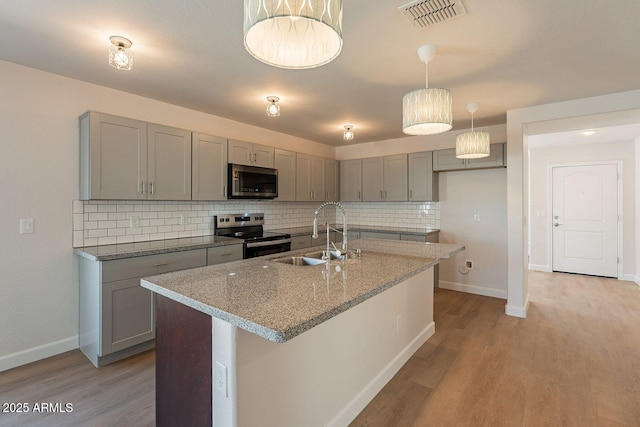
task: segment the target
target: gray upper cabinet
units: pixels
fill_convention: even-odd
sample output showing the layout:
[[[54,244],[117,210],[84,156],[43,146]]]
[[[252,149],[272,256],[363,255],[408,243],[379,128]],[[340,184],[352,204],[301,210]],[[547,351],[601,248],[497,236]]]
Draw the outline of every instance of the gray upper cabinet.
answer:
[[[192,133],[192,200],[227,200],[227,139],[198,133]]]
[[[147,178],[147,126],[145,122],[94,112],[89,112],[80,117],[80,198],[84,200],[95,199],[114,199],[139,200],[147,198],[142,188]]]
[[[502,167],[506,166],[504,152],[504,143],[498,143],[490,145],[490,156],[478,159],[457,159],[455,156],[455,149],[438,150],[433,152],[433,167],[434,171],[489,168]]]
[[[298,153],[296,164],[296,201],[323,201],[325,198],[325,159],[307,154]]]
[[[341,190],[340,195],[342,201],[362,201],[362,159],[355,159],[353,160],[340,161],[340,186]]]
[[[275,149],[272,147],[236,140],[229,140],[228,153],[228,159],[229,163],[270,168],[274,168],[274,161]]]
[[[362,159],[362,187],[363,201],[407,201],[408,197],[407,155],[404,154],[390,156]]]
[[[433,171],[433,152],[421,152],[419,153],[409,153],[408,158],[409,196],[409,201],[438,201],[438,176]]]
[[[382,157],[378,157],[374,158],[368,158],[362,159],[362,201],[384,201],[384,192],[383,169],[384,165]]]
[[[471,159],[467,160],[467,169],[480,168],[484,168],[501,167],[506,166],[505,159],[504,151],[505,143],[498,143],[496,144],[490,144],[490,154],[488,157],[477,159]]]
[[[278,197],[274,200],[281,201],[296,201],[296,162],[297,156],[295,152],[288,151],[279,149],[275,149],[275,168],[278,172]]]
[[[337,160],[329,159],[325,159],[325,175],[326,179],[325,190],[325,200],[330,200],[335,201],[340,200],[340,165]]]
[[[80,198],[84,200],[94,199],[155,200],[189,200],[191,196],[191,135],[188,131],[95,112],[89,112],[80,117]]]
[[[148,186],[146,190],[147,200],[191,200],[191,132],[185,130],[149,123],[148,128],[147,172]]]

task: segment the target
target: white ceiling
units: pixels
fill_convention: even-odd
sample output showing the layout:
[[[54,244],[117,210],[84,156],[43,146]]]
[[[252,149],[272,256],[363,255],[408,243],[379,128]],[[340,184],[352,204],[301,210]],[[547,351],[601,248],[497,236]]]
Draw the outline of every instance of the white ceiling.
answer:
[[[342,146],[342,125],[354,123],[357,143],[402,137],[402,95],[424,85],[425,69],[415,53],[421,44],[436,44],[439,52],[429,66],[429,86],[450,88],[454,101],[454,129],[470,128],[470,119],[464,104],[474,101],[481,105],[474,118],[476,127],[505,123],[507,110],[640,88],[640,33],[636,18],[640,15],[640,2],[635,0],[596,1],[592,0],[463,0],[468,14],[426,29],[415,29],[396,8],[409,0],[344,0],[344,45],[341,55],[333,62],[312,70],[285,70],[271,67],[252,58],[243,47],[243,2],[239,0],[199,0],[179,1],[157,0],[24,0],[0,2],[0,59],[98,84],[327,144]],[[120,35],[133,40],[134,69],[128,72],[118,71],[106,65],[110,35]],[[265,109],[267,95],[281,96],[282,116],[267,119]]]

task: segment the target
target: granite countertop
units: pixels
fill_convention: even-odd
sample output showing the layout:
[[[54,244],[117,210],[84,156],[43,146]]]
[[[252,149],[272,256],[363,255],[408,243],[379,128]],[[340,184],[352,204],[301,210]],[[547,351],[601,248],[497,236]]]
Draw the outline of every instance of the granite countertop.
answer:
[[[172,252],[239,244],[243,244],[243,240],[234,238],[219,236],[208,235],[206,236],[161,240],[122,244],[85,247],[74,249],[74,253],[94,261],[105,261]]]
[[[464,246],[456,245],[373,239],[365,239],[352,242],[349,249],[361,248],[362,254],[360,258],[343,261],[332,260],[329,271],[325,265],[309,266],[297,266],[272,261],[277,258],[321,250],[322,246],[211,266],[147,277],[141,280],[142,286],[176,301],[275,342],[284,342],[391,287],[435,265],[444,259],[464,250]]]
[[[426,235],[434,233],[439,233],[440,229],[430,228],[422,228],[422,229],[403,227],[378,226],[370,225],[347,225],[349,231],[360,231],[383,232],[398,233],[416,235]],[[306,226],[302,227],[282,228],[266,230],[290,234],[292,237],[312,234],[313,230],[313,226]],[[342,223],[338,224],[331,224],[331,227],[340,230],[342,229]],[[324,224],[318,223],[318,230],[325,230]]]

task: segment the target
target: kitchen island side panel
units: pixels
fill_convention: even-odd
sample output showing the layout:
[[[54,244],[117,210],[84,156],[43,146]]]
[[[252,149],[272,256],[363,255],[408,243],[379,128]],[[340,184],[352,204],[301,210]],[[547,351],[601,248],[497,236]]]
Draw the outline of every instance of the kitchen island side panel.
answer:
[[[180,425],[199,426],[212,426],[212,336],[211,317],[201,312],[158,294],[156,300],[157,329],[156,334],[156,426],[161,427],[171,427]]]

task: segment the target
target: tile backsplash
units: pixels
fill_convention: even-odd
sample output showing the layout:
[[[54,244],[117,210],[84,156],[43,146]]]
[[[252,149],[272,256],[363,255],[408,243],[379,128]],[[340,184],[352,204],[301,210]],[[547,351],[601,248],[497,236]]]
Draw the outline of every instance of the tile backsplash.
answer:
[[[144,201],[86,201],[74,200],[73,205],[73,247],[115,244],[209,235],[214,233],[213,216],[221,213],[256,212],[265,212],[265,229],[287,228],[312,225],[314,211],[321,202],[286,202],[245,200],[239,201],[206,202]],[[431,203],[403,202],[394,203],[382,202],[344,202],[349,225],[363,225],[409,227],[419,229],[427,227],[439,229],[439,205],[436,201]],[[341,216],[332,209],[327,208],[322,212],[330,222],[341,221]]]

